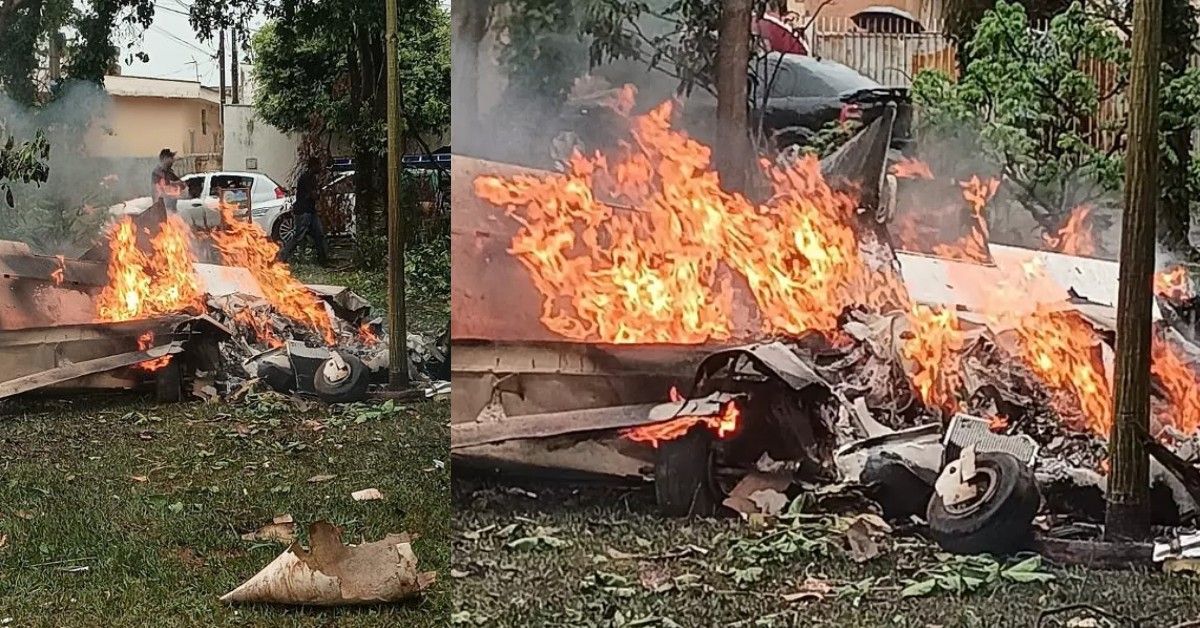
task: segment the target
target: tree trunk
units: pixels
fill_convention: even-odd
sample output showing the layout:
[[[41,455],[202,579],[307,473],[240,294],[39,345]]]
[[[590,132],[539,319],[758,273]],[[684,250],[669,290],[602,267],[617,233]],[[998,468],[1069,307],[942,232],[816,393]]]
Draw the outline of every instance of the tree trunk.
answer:
[[[471,136],[479,124],[478,97],[480,44],[486,34],[491,6],[491,0],[468,0],[452,11],[453,28],[452,47],[452,136],[465,138]]]
[[[752,8],[752,0],[721,0],[715,80],[717,95],[717,164],[726,188],[735,191],[744,191],[753,160],[750,153],[747,109],[748,105],[747,88],[748,83],[750,31]]]
[[[1113,419],[1109,444],[1110,473],[1108,479],[1105,535],[1108,540],[1143,539],[1149,537],[1148,476],[1148,457],[1139,437],[1149,426],[1152,278],[1155,261],[1155,221],[1158,198],[1158,113],[1159,51],[1161,36],[1161,0],[1135,0],[1131,53],[1132,61],[1128,92],[1129,110],[1128,146],[1125,163],[1126,173],[1116,329],[1115,392]]]

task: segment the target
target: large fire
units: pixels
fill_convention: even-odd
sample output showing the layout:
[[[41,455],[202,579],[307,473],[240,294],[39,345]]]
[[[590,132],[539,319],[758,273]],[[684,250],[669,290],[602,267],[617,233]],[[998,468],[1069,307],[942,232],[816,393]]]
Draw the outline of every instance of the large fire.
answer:
[[[564,173],[478,178],[474,183],[477,196],[502,208],[519,226],[508,251],[525,267],[542,297],[541,320],[549,330],[569,339],[589,342],[694,344],[731,338],[740,333],[795,336],[818,331],[833,343],[839,331],[839,318],[848,307],[905,312],[909,330],[898,350],[909,366],[911,381],[925,406],[948,415],[962,406],[964,331],[957,312],[943,307],[909,303],[902,286],[889,267],[872,266],[870,230],[857,226],[854,199],[830,188],[812,156],[786,167],[761,164],[772,195],[760,204],[722,188],[718,174],[710,166],[711,150],[670,127],[673,104],[668,102],[631,121],[631,138],[616,155],[573,155]],[[981,313],[998,335],[1005,329],[1006,347],[1047,389],[1052,406],[1069,428],[1107,437],[1112,421],[1112,389],[1105,372],[1102,335],[1063,300],[1064,308],[1055,308],[1042,296],[1064,292],[1033,257],[1015,275],[990,287]],[[1000,186],[998,179],[973,176],[957,183],[966,204],[951,208],[964,227],[950,242],[919,249],[952,259],[991,263],[985,208]],[[1153,372],[1172,410],[1158,420],[1187,434],[1200,429],[1200,387],[1194,369],[1161,339],[1155,346]],[[682,416],[663,423],[622,431],[624,437],[656,446],[702,424],[722,437],[735,431],[741,416],[737,405],[729,403],[718,416]],[[1089,207],[1079,207],[1046,244],[1061,252],[1085,256],[1094,252]],[[1191,295],[1182,269],[1159,273],[1154,283],[1159,294]],[[926,163],[911,160],[892,165],[892,175],[913,179],[933,178]],[[733,314],[739,295],[748,294],[757,310],[744,321]],[[901,217],[898,239],[925,235]],[[1011,426],[1009,417],[991,417],[993,430]]]
[[[324,304],[306,287],[293,277],[288,267],[277,260],[279,248],[258,225],[249,220],[239,220],[234,215],[236,206],[222,202],[220,209],[224,228],[213,231],[212,238],[226,264],[245,267],[258,282],[268,303],[289,319],[319,333],[327,345],[336,343],[335,332]]]
[[[96,303],[97,319],[104,322],[115,322],[141,319],[173,313],[186,312],[197,313],[203,310],[203,299],[194,270],[195,258],[189,245],[190,229],[180,218],[172,215],[163,223],[159,232],[150,239],[150,255],[138,248],[138,235],[135,223],[128,217],[123,218],[111,228],[109,239],[110,254],[108,266],[109,283],[102,291]]]
[[[566,173],[508,178],[485,176],[475,181],[477,195],[505,209],[521,225],[509,249],[526,268],[544,298],[541,319],[549,329],[570,339],[614,343],[696,343],[733,337],[732,308],[734,283],[744,286],[757,304],[763,332],[796,334],[808,330],[833,331],[845,306],[895,299],[895,290],[876,289],[889,281],[888,272],[867,272],[852,226],[853,199],[828,187],[814,157],[805,157],[787,169],[764,164],[774,195],[762,205],[721,189],[719,175],[710,168],[711,150],[670,127],[672,103],[668,102],[633,120],[632,139],[613,163],[606,156],[574,154]]]

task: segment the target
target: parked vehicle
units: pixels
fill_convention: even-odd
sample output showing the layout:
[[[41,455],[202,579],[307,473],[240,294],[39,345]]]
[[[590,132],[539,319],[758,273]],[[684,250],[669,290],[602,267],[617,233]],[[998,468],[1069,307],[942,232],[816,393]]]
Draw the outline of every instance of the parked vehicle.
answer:
[[[752,59],[748,94],[751,126],[758,124],[761,113],[762,130],[774,151],[782,151],[792,146],[808,144],[815,135],[832,123],[855,120],[865,125],[877,119],[892,102],[897,106],[897,115],[891,148],[902,150],[911,143],[912,106],[908,88],[886,87],[842,63],[800,54],[771,53]],[[628,134],[628,119],[609,106],[611,95],[600,92],[567,102],[555,124],[549,151],[551,160],[561,165],[576,147],[605,151],[615,149]],[[692,136],[711,146],[716,140],[713,120],[716,114],[716,100],[712,94],[697,89],[688,97],[682,111],[682,124]]]
[[[882,115],[889,102],[897,105],[897,117],[893,133],[892,148],[902,149],[911,142],[912,107],[908,88],[886,87],[845,65],[833,61],[805,55],[772,53],[758,58],[753,63],[750,92],[752,111],[761,114],[764,131],[777,150],[796,144],[805,144],[818,132],[832,123],[854,119],[866,125]]]
[[[290,207],[294,199],[290,196],[285,188],[264,174],[245,172],[208,172],[187,175],[180,178],[187,185],[187,193],[176,202],[176,214],[195,227],[205,229],[221,225],[221,216],[219,207],[220,199],[236,204],[239,208],[233,213],[236,218],[245,220],[249,208],[250,218],[275,240],[282,242],[294,229],[294,222],[290,218]],[[110,213],[117,215],[142,213],[152,205],[151,197],[141,197],[110,207]]]

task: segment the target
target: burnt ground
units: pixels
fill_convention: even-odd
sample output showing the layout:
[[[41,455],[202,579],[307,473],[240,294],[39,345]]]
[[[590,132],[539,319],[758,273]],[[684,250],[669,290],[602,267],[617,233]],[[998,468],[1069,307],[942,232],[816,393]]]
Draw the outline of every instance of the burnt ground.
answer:
[[[0,405],[0,626],[445,626],[450,608],[450,527],[448,448],[449,402],[441,401],[387,407],[377,402],[331,407],[266,395],[238,405],[191,403],[157,406],[147,394],[124,393],[59,399],[25,399]],[[413,545],[424,570],[437,570],[439,581],[421,602],[371,609],[293,610],[265,607],[228,608],[217,598],[254,574],[285,549],[280,543],[244,541],[239,537],[285,512],[302,524],[323,518],[343,527],[345,541],[375,540],[390,532],[409,531],[421,536]],[[318,273],[302,268],[298,272],[306,281],[348,284],[382,306],[383,276],[363,273]],[[413,307],[428,326],[437,327],[440,305],[417,302]],[[371,486],[380,489],[386,500],[356,503],[349,493]],[[320,474],[337,476],[321,482],[307,481]]]
[[[1075,604],[1090,604],[1118,618],[1112,621],[1080,608],[1047,617],[1045,626],[1175,626],[1200,617],[1200,578],[1143,571],[1100,571],[1043,567],[1053,581],[1016,582],[1007,577],[962,594],[937,590],[920,597],[901,597],[902,589],[913,583],[940,579],[952,588],[960,564],[913,537],[890,536],[882,555],[861,564],[854,562],[836,537],[833,541],[814,524],[782,532],[780,528],[759,529],[735,519],[667,520],[656,515],[652,490],[505,484],[455,478],[454,488],[454,612],[452,623],[458,626],[827,626],[1036,626],[1041,612]],[[821,592],[822,599],[788,602],[782,596],[807,589]],[[755,551],[746,539],[766,539]],[[1101,618],[1098,623],[1080,622],[1088,617]]]

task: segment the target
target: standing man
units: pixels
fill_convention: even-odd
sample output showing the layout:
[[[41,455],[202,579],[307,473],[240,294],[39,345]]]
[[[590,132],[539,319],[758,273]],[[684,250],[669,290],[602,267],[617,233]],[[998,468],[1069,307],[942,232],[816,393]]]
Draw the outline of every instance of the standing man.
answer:
[[[186,184],[174,173],[173,168],[176,154],[168,148],[163,148],[159,154],[159,163],[152,173],[152,200],[156,202],[162,200],[166,209],[172,212],[176,211],[176,202],[186,192]]]
[[[279,254],[280,261],[289,262],[298,244],[307,237],[311,237],[321,266],[329,266],[328,252],[322,226],[317,211],[317,200],[318,174],[322,168],[321,160],[313,154],[304,160],[296,180],[296,197],[292,207],[295,224],[295,230],[293,238],[285,243]]]

